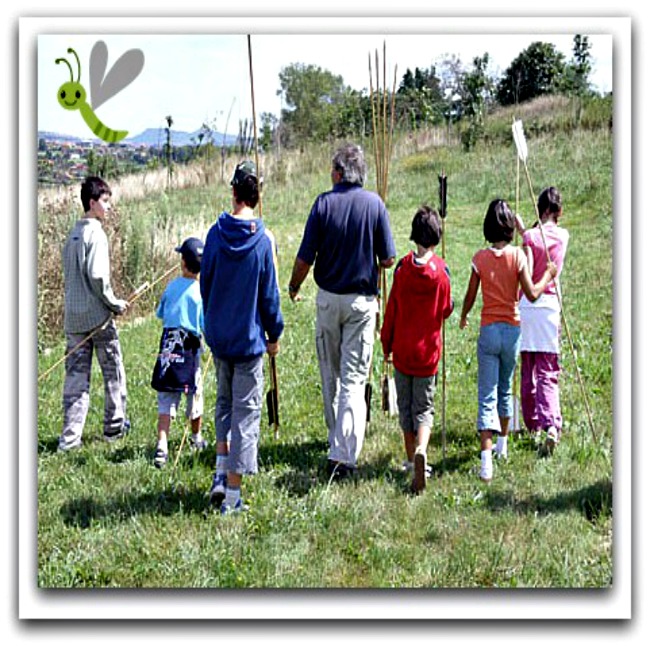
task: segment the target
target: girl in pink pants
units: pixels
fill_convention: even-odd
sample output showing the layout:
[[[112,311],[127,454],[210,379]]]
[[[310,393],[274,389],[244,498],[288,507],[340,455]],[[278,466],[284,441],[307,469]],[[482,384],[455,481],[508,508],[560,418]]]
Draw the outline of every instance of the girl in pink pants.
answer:
[[[534,434],[545,432],[544,451],[552,453],[559,441],[562,427],[559,392],[560,317],[559,282],[569,238],[568,231],[557,224],[562,214],[562,202],[560,192],[554,187],[548,187],[542,191],[538,198],[539,223],[524,232],[520,217],[517,226],[523,231],[522,246],[527,256],[529,269],[533,282],[537,282],[546,269],[548,256],[557,268],[557,275],[536,302],[530,302],[523,294],[520,299],[521,331],[521,403],[525,426]]]

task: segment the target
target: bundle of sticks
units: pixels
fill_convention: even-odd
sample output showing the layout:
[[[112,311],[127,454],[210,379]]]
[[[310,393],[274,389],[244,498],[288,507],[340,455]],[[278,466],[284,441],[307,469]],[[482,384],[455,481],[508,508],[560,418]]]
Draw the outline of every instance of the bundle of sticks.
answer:
[[[379,70],[379,52],[375,50],[375,81],[373,85],[372,57],[369,53],[370,97],[371,102],[373,143],[376,174],[377,192],[385,204],[388,194],[388,172],[393,149],[394,115],[395,96],[397,77],[397,65],[394,70],[393,87],[389,102],[389,97],[386,81],[386,45],[384,41],[383,54],[383,88],[380,87]],[[381,385],[382,409],[390,415],[397,415],[397,401],[395,383],[392,374],[390,361],[384,360]],[[379,284],[380,308],[377,319],[377,333],[380,329],[381,321],[385,313],[388,294],[386,270],[383,266],[380,270]],[[372,362],[366,389],[367,421],[370,421],[370,416],[372,393]]]

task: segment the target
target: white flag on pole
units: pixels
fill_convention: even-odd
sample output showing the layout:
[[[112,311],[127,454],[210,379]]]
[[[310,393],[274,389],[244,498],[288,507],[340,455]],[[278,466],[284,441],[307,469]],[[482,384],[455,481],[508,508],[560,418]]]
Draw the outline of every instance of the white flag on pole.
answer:
[[[525,163],[527,158],[527,147],[526,140],[524,134],[523,128],[523,124],[521,120],[517,120],[513,122],[512,128],[513,136],[517,150],[518,155],[521,161]]]

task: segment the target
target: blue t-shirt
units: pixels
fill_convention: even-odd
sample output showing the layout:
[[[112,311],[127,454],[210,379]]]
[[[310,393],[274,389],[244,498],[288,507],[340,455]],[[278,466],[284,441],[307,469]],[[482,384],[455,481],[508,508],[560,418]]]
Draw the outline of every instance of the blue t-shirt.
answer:
[[[204,328],[203,305],[198,281],[190,278],[178,277],[170,282],[163,293],[156,314],[163,322],[163,328],[182,328],[200,337]]]
[[[314,279],[320,288],[335,294],[347,294],[378,295],[378,262],[395,257],[396,251],[390,227],[388,212],[380,197],[358,185],[340,182],[330,191],[322,194],[317,198],[311,210],[297,256],[309,265],[314,264]]]

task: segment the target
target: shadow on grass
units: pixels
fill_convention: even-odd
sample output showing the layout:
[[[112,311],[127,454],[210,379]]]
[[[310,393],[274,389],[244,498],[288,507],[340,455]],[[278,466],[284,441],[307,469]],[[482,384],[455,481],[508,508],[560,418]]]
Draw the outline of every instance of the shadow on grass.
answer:
[[[489,508],[496,511],[506,509],[521,513],[527,513],[538,512],[541,516],[555,512],[572,509],[581,512],[589,522],[594,523],[600,516],[611,517],[612,513],[612,480],[601,480],[586,487],[572,491],[560,493],[550,498],[536,497],[523,501],[515,499],[511,492],[488,492],[487,503]]]
[[[326,440],[308,441],[310,442],[262,444],[259,451],[261,465],[267,467],[288,465],[289,469],[285,470],[275,481],[277,486],[284,489],[294,497],[305,497],[314,487],[327,485],[330,479],[327,460],[328,444]],[[354,482],[383,480],[388,483],[394,484],[407,494],[411,492],[411,475],[398,466],[394,457],[387,452],[369,463],[360,462],[354,478],[341,480],[341,483],[350,480]],[[442,458],[438,463],[432,463],[432,476],[459,471],[474,459],[475,453],[469,449],[463,449],[462,452],[447,456],[443,464]]]
[[[317,440],[294,443],[275,442],[271,443],[260,443],[259,454],[261,469],[277,466],[290,466],[276,481],[277,486],[285,489],[294,496],[298,497],[305,496],[314,487],[326,478],[326,461],[328,446],[327,440]]]
[[[462,448],[451,454],[448,451],[444,460],[441,453],[437,454],[440,459],[436,462],[431,462],[431,458],[428,459],[432,469],[432,477],[439,476],[448,473],[455,473],[461,470],[467,469],[468,464],[475,462],[477,455],[481,453],[475,449],[466,448]]]
[[[58,437],[53,437],[45,441],[39,440],[37,452],[39,456],[43,454],[54,454],[58,452]]]
[[[317,464],[327,454],[328,446],[327,439],[317,440],[304,441],[296,443],[291,442],[275,441],[269,443],[261,441],[259,447],[259,457],[262,464],[266,466],[283,465],[290,465],[297,468],[310,468]]]
[[[133,495],[128,495],[104,500],[86,497],[77,499],[72,499],[62,506],[60,513],[64,522],[67,526],[85,529],[90,527],[95,521],[112,520],[124,521],[134,516],[153,513],[163,516],[171,516],[181,513],[203,513],[206,517],[215,513],[210,509],[205,491],[194,489],[188,489],[181,485],[166,488],[161,492]]]

